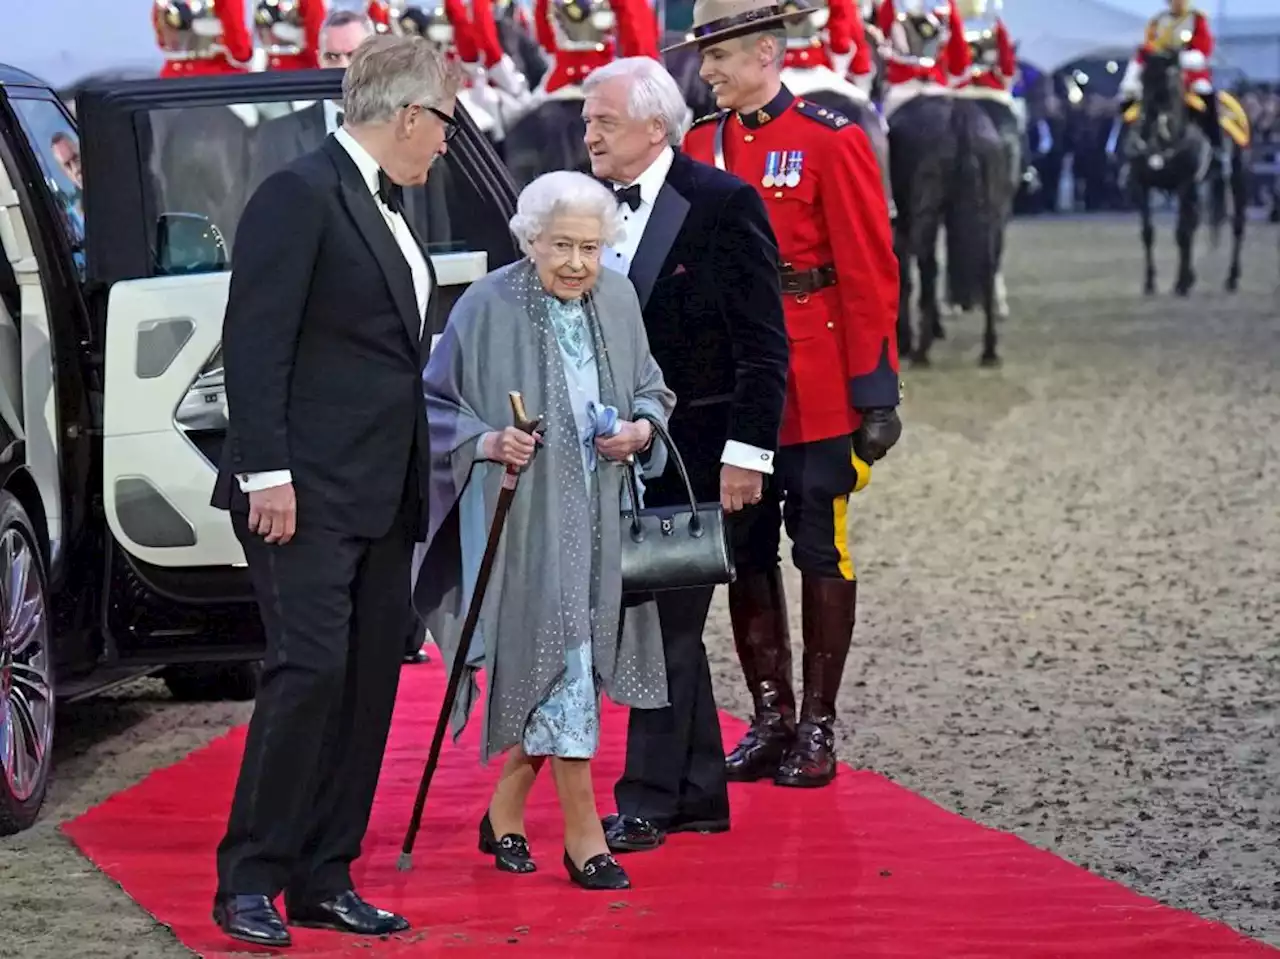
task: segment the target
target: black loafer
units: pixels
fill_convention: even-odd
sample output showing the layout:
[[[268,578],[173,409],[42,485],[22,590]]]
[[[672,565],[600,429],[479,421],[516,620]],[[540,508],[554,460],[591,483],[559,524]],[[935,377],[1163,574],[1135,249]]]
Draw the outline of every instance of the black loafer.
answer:
[[[330,899],[317,903],[287,905],[289,923],[300,927],[328,929],[362,935],[380,936],[406,931],[411,926],[403,917],[365,902],[352,890],[347,890]]]
[[[564,865],[572,882],[585,889],[592,890],[621,890],[631,888],[631,883],[625,871],[610,854],[597,854],[589,859],[579,870],[566,850],[564,857]]]
[[[495,834],[487,811],[479,826],[479,852],[494,856],[494,864],[499,870],[520,874],[532,873],[537,869],[536,864],[532,858],[527,838],[515,833],[504,834],[500,840]]]
[[[234,939],[263,946],[286,947],[293,943],[283,920],[269,897],[262,895],[225,895],[215,898],[212,915],[213,920],[225,934]]]
[[[605,817],[602,821],[607,844],[611,852],[620,853],[651,851],[661,846],[665,840],[666,830],[652,821],[632,816],[615,814]]]

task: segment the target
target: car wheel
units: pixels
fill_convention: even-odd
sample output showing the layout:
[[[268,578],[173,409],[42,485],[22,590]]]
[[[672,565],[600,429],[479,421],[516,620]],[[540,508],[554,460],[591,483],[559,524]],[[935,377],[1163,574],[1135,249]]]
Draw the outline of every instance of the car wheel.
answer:
[[[179,701],[189,702],[230,700],[235,701],[251,700],[255,697],[262,664],[256,661],[247,663],[186,665],[169,667],[162,673],[164,681],[172,696]]]
[[[49,619],[43,563],[31,522],[16,497],[0,490],[0,836],[28,829],[35,821],[45,797],[52,761],[55,715],[53,638]]]

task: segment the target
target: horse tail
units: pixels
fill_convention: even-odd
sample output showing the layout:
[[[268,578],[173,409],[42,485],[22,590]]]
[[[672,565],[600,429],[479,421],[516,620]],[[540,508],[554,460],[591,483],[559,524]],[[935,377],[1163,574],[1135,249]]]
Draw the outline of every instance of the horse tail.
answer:
[[[946,236],[948,300],[964,311],[983,303],[986,286],[996,271],[994,243],[996,211],[991,195],[994,185],[989,181],[991,172],[981,154],[983,133],[979,124],[987,118],[975,104],[957,101],[950,118],[956,149],[945,219]]]
[[[1227,215],[1227,197],[1228,181],[1232,174],[1231,168],[1224,169],[1221,164],[1214,162],[1214,172],[1209,185],[1209,193],[1211,241],[1215,248],[1219,241],[1221,230]]]

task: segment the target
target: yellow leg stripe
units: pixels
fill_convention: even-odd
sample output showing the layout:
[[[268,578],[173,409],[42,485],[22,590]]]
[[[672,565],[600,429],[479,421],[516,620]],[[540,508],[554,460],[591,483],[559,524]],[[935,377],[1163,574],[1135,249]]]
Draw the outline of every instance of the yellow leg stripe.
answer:
[[[852,462],[855,473],[855,484],[853,492],[859,492],[867,486],[871,480],[871,466],[859,458],[856,454],[852,454]]]
[[[848,496],[836,497],[833,503],[833,523],[834,545],[838,555],[838,568],[843,578],[848,582],[857,579],[849,545],[848,520]]]

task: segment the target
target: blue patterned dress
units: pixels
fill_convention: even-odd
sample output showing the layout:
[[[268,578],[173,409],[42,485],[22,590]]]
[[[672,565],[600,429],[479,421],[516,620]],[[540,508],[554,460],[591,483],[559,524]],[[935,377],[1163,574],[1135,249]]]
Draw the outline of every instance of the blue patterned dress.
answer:
[[[525,727],[522,746],[528,755],[581,759],[593,758],[598,746],[600,722],[598,687],[593,666],[591,637],[587,636],[574,648],[567,650],[565,672],[553,686],[548,695],[532,712]],[[583,466],[584,495],[594,502],[596,456],[594,447],[595,425],[591,411],[600,401],[598,368],[585,307],[580,300],[562,301],[552,298],[549,304],[550,314],[556,335],[580,444]]]

